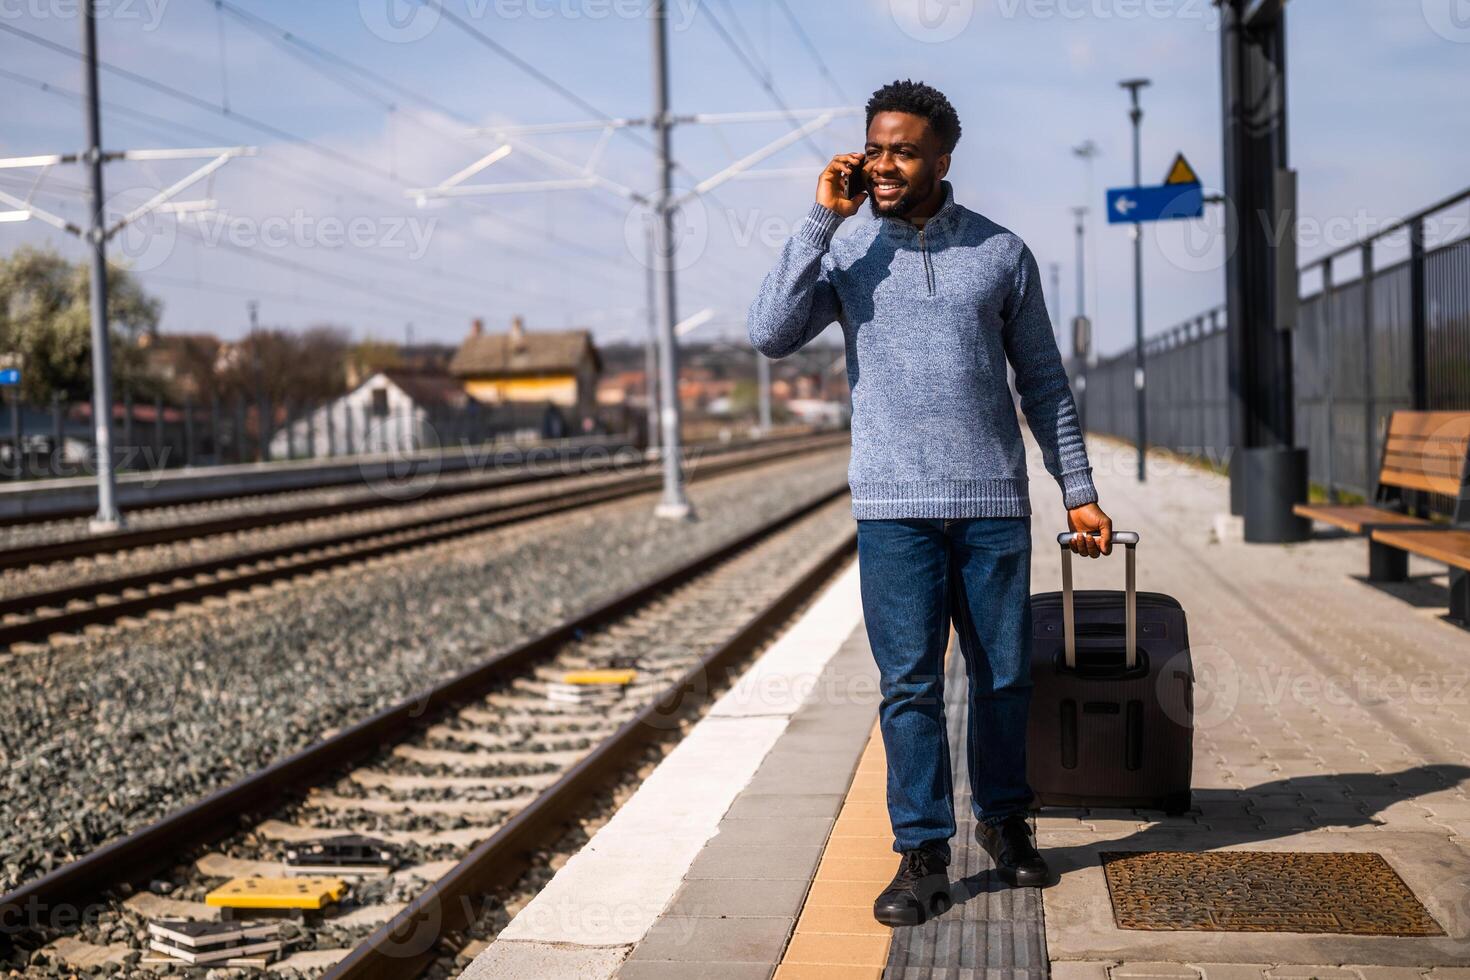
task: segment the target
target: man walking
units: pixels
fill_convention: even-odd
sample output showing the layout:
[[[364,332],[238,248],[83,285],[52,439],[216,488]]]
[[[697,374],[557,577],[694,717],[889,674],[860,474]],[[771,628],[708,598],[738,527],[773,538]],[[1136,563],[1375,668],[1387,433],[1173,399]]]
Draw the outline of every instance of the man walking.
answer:
[[[1011,364],[1022,407],[1050,474],[1059,482],[1071,531],[1073,552],[1093,558],[1111,551],[1112,523],[1099,507],[1073,399],[1046,310],[1036,260],[1017,235],[957,203],[946,176],[962,127],[946,96],[922,83],[896,81],[876,92],[868,104],[866,150],[835,157],[820,176],[816,202],[784,248],[749,310],[748,329],[754,348],[773,359],[792,354],[836,320],[843,328],[852,401],[852,447],[849,476],[858,540],[862,601],[868,637],[881,677],[880,725],[888,764],[887,802],[901,867],[874,904],[875,917],[886,925],[913,925],[948,908],[949,842],[956,831],[942,692],[944,656],[952,621],[969,677],[968,759],[978,838],[1005,881],[1026,887],[1044,884],[1049,872],[1030,835],[1025,747],[1030,692],[1030,509],[1024,448],[1005,368]],[[833,233],[869,199],[876,219],[836,242]],[[847,180],[860,167],[867,191],[847,198]]]

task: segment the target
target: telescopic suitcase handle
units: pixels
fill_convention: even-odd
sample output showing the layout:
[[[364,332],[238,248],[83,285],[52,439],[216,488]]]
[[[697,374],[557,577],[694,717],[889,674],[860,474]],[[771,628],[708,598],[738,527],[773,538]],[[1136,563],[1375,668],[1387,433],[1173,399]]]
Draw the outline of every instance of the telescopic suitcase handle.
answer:
[[[1115,531],[1112,536],[1113,542],[1126,545],[1125,578],[1125,661],[1127,669],[1133,669],[1137,663],[1136,630],[1137,614],[1135,549],[1139,540],[1139,533],[1131,531]],[[1076,669],[1076,637],[1073,586],[1070,543],[1077,533],[1086,533],[1094,537],[1101,536],[1096,532],[1079,532],[1069,531],[1058,534],[1057,540],[1062,550],[1062,596],[1064,627],[1065,662],[1068,669]]]

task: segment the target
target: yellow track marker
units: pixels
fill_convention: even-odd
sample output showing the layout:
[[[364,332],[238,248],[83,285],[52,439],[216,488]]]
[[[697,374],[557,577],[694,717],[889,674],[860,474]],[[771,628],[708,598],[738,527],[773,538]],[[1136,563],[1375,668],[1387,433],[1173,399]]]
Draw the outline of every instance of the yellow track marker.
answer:
[[[206,895],[205,902],[211,906],[244,909],[297,909],[316,910],[337,902],[347,892],[347,885],[342,879],[330,877],[304,877],[286,878],[245,877],[233,879]]]
[[[562,682],[568,684],[589,686],[600,685],[627,686],[637,677],[637,671],[632,669],[605,669],[595,670],[572,671],[563,675]]]

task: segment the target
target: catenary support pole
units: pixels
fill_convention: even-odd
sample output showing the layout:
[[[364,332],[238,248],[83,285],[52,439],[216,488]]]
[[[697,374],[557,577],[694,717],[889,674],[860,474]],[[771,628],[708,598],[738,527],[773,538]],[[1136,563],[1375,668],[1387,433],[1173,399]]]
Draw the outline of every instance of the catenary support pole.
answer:
[[[671,121],[668,103],[669,86],[667,42],[667,12],[665,0],[652,0],[650,10],[653,26],[654,68],[654,117],[658,162],[659,191],[655,201],[655,256],[662,274],[662,294],[659,309],[660,371],[659,377],[664,485],[662,498],[656,509],[657,516],[672,519],[688,519],[693,513],[685,494],[681,469],[680,411],[678,385],[678,353],[674,327],[676,320],[676,286],[674,221],[676,212],[672,189]]]
[[[660,419],[657,378],[659,367],[659,329],[656,272],[655,232],[651,222],[646,226],[646,291],[648,326],[648,335],[645,350],[645,395],[647,403],[647,448],[657,448],[661,443],[659,431]]]
[[[107,311],[106,248],[96,31],[95,0],[83,0],[83,15],[85,95],[84,112],[88,148],[86,154],[89,171],[89,201],[90,223],[87,237],[91,248],[90,308],[93,386],[93,417],[95,434],[98,508],[91,527],[98,532],[116,530],[124,521],[117,506],[112,438],[112,389],[110,343]]]
[[[760,433],[764,436],[769,433],[772,425],[771,406],[771,375],[770,360],[759,352],[755,352],[757,366],[758,408]]]

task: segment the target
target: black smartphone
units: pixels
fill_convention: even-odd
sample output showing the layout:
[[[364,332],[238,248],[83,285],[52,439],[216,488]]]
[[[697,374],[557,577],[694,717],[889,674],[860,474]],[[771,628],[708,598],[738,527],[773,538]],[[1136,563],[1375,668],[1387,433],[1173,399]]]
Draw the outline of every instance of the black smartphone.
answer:
[[[845,191],[846,197],[850,200],[867,191],[868,185],[863,167],[860,163],[850,171],[847,177]]]

